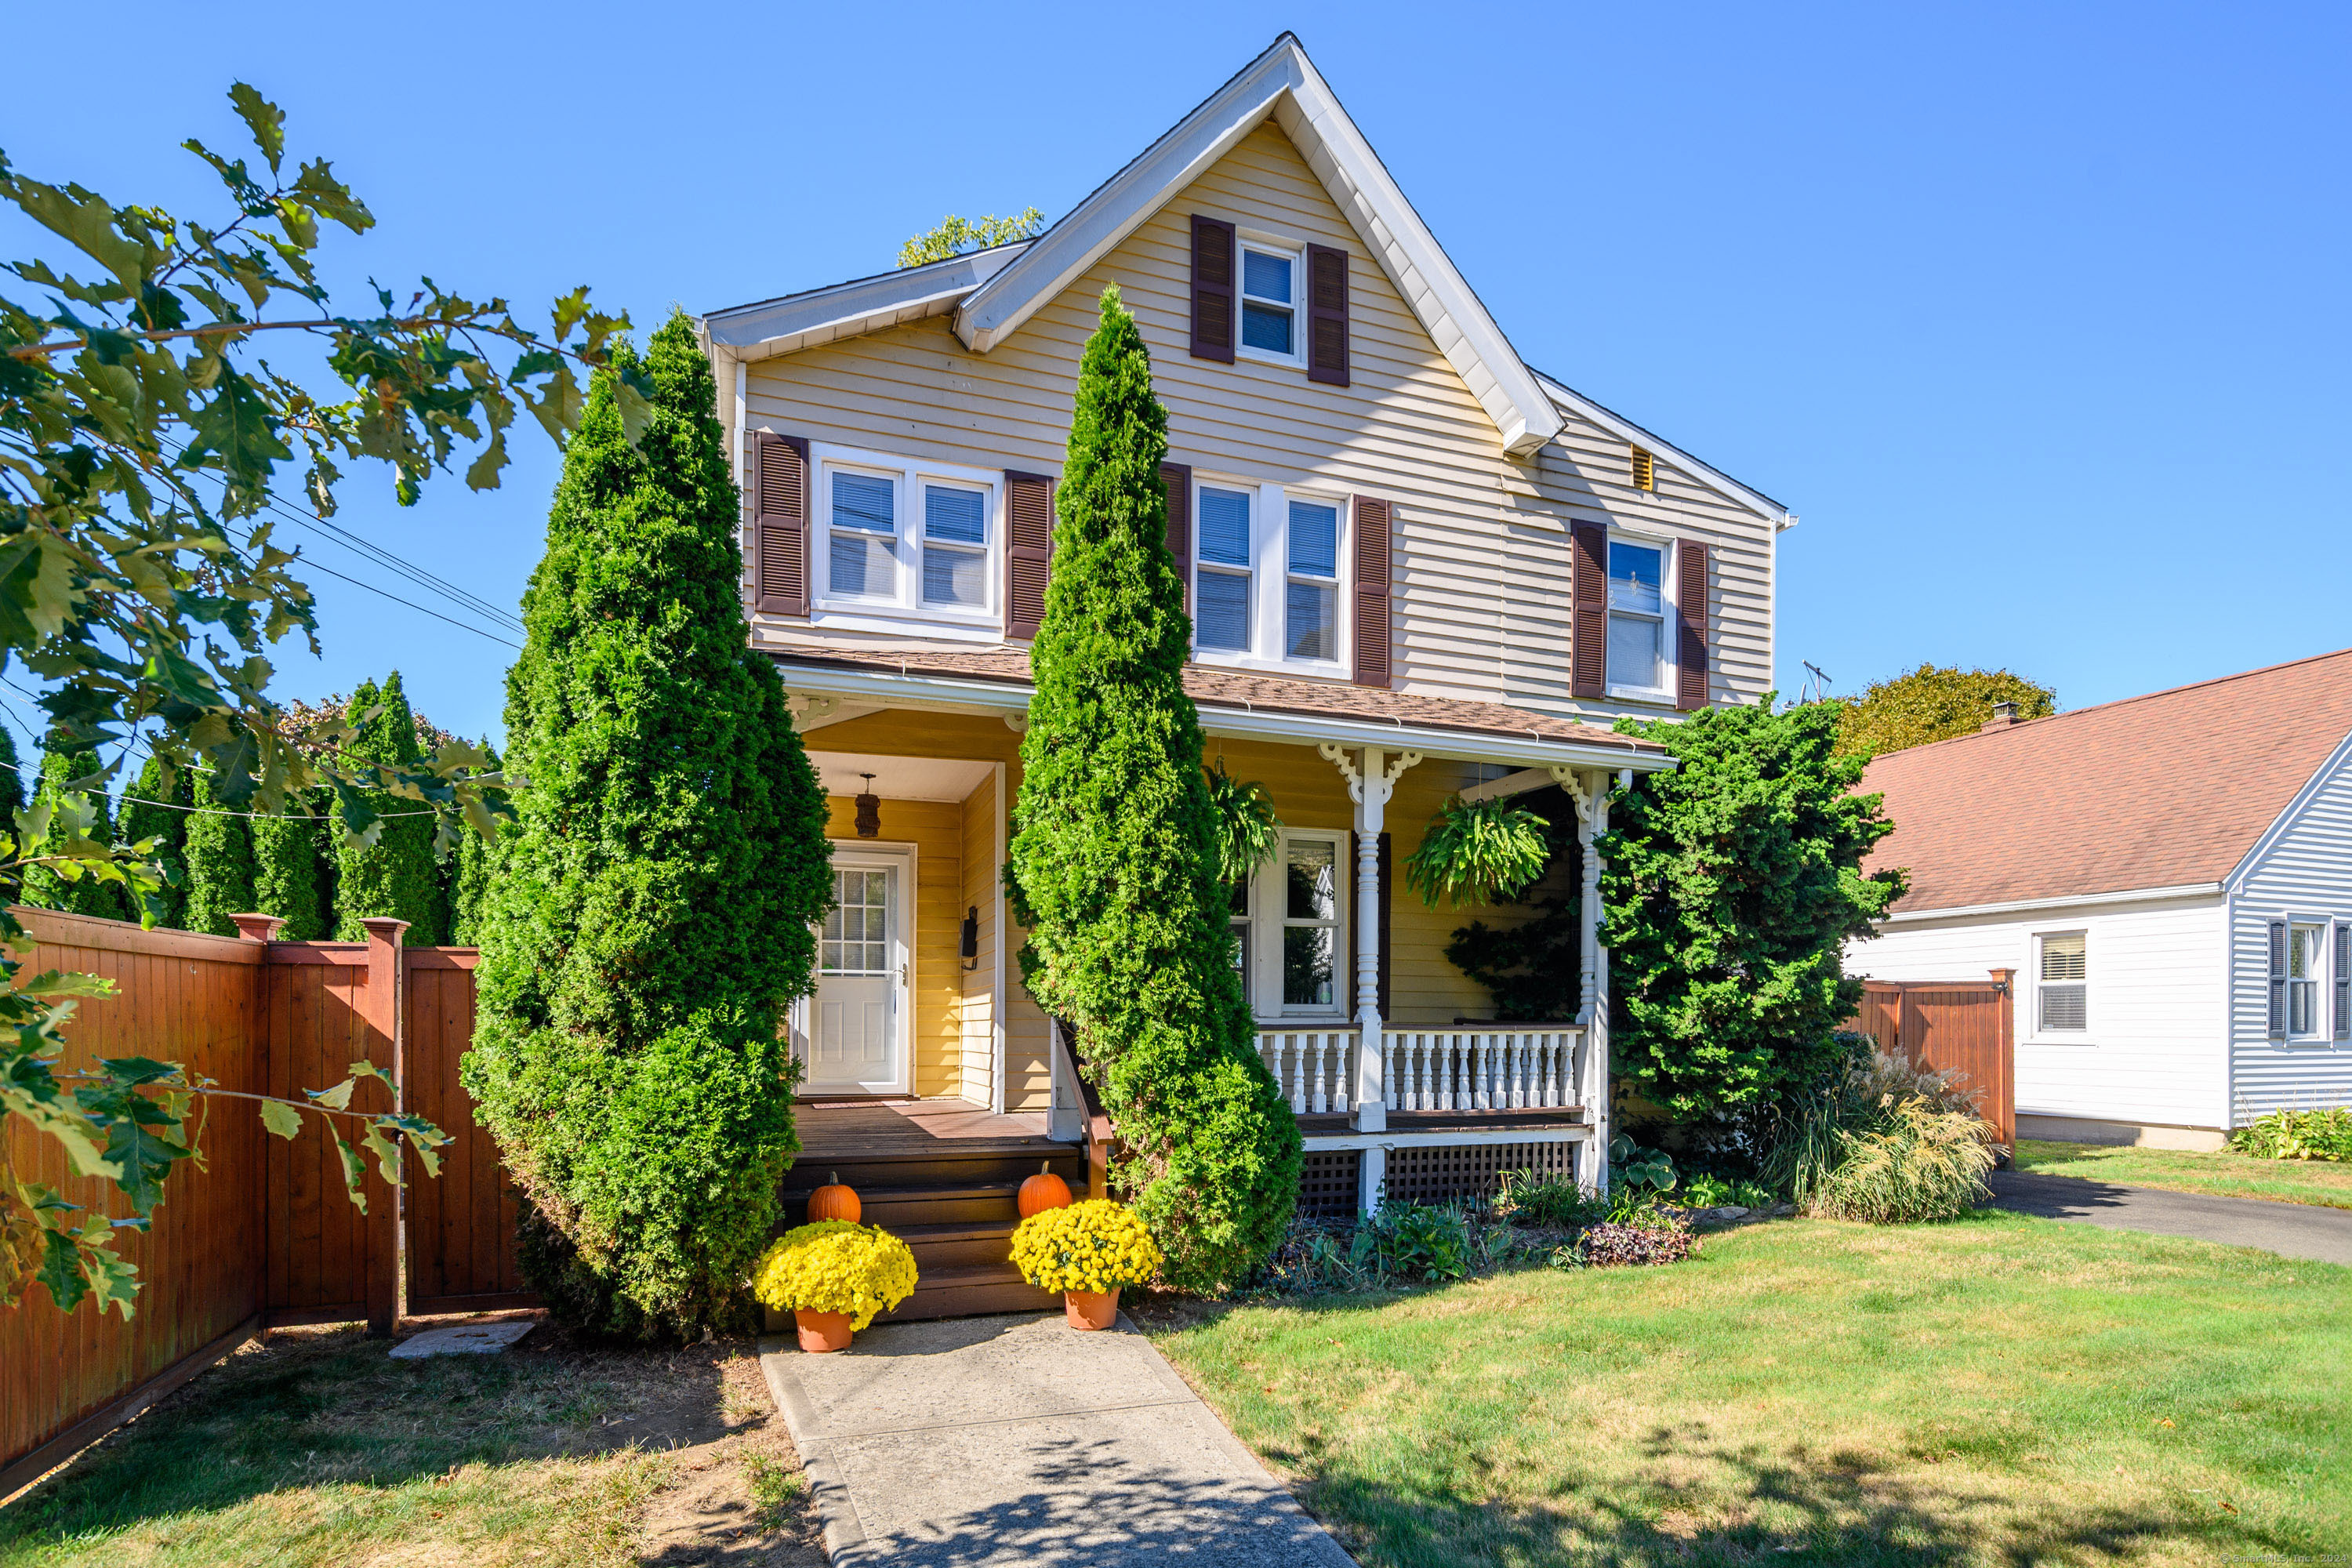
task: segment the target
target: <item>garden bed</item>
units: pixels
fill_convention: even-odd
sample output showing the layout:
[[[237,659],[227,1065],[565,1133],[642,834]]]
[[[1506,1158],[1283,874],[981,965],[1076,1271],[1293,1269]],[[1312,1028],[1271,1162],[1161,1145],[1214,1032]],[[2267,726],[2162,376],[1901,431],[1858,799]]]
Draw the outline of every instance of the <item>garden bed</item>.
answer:
[[[353,1329],[284,1331],[236,1354],[0,1510],[0,1564],[7,1568],[96,1568],[101,1564],[204,1565],[446,1563],[489,1568],[513,1563],[817,1566],[825,1561],[813,1538],[797,1460],[780,1427],[771,1430],[768,1396],[749,1344],[718,1342],[674,1352],[582,1347],[543,1326],[505,1354],[398,1361]]]
[[[1141,1302],[1136,1319],[1232,1426],[1367,1563],[1405,1567],[1567,1563],[2206,1562],[2352,1552],[2352,1398],[2345,1391],[2352,1271],[2178,1239],[2069,1226],[1990,1211],[1946,1224],[1881,1228],[1800,1219],[1710,1236],[1697,1259],[1660,1269],[1512,1268],[1444,1289],[1234,1304]]]

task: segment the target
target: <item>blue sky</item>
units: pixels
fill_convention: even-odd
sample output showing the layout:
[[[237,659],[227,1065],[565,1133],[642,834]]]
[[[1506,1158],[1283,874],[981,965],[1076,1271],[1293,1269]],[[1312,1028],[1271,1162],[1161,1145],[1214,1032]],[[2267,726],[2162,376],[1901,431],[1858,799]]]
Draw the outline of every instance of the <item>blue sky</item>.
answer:
[[[1844,691],[1926,660],[2015,668],[2077,706],[2352,644],[2347,354],[2347,73],[2352,8],[2300,5],[1296,6],[1076,7],[644,5],[316,7],[289,27],[282,7],[110,7],[103,40],[69,7],[30,8],[10,23],[18,70],[0,108],[0,147],[25,172],[195,213],[217,209],[181,137],[236,142],[225,89],[242,76],[285,107],[294,150],[330,156],[382,222],[331,254],[341,279],[415,277],[532,305],[581,280],[642,323],[887,268],[901,240],[946,214],[1066,209],[1286,27],[1293,28],[1524,357],[1801,514],[1781,545],[1780,682],[1793,692],[1810,658]],[[446,727],[496,732],[509,648],[320,575],[326,658],[281,649],[281,693],[313,697],[399,665],[417,704]],[[526,439],[504,491],[476,498],[450,477],[403,511],[379,475],[355,478],[341,521],[499,604],[513,605],[538,554],[555,453]],[[336,548],[316,559],[446,610]],[[27,254],[26,229],[0,222],[0,253]]]

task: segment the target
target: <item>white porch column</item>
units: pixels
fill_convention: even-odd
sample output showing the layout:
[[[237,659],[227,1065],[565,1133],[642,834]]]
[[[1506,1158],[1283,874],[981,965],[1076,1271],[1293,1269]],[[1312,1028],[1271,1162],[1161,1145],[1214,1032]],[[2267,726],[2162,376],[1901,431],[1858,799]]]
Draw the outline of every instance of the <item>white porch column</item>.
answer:
[[[1357,847],[1356,909],[1355,921],[1359,1047],[1351,1126],[1360,1131],[1381,1131],[1386,1127],[1382,1019],[1379,1005],[1379,928],[1380,886],[1379,838],[1385,824],[1385,810],[1400,774],[1422,760],[1420,752],[1406,751],[1391,756],[1379,746],[1363,747],[1360,771],[1344,748],[1326,742],[1318,749],[1347,779],[1349,796],[1355,805],[1354,821]]]
[[[1584,1185],[1596,1194],[1606,1194],[1609,1182],[1608,1152],[1611,1137],[1607,954],[1600,937],[1601,917],[1597,837],[1606,830],[1611,776],[1603,771],[1584,775],[1561,765],[1550,770],[1576,808],[1580,867],[1580,1005],[1577,1021],[1584,1032],[1584,1063],[1576,1086],[1580,1103],[1586,1107],[1590,1129]],[[1630,784],[1630,772],[1617,775],[1621,784]]]

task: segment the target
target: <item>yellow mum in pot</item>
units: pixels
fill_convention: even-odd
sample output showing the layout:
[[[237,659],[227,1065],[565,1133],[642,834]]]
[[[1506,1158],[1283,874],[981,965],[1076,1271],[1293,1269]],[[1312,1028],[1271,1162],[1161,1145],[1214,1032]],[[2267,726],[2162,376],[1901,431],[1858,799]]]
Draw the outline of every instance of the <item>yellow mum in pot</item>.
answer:
[[[1013,1233],[1010,1258],[1026,1279],[1041,1289],[1066,1292],[1107,1293],[1147,1282],[1159,1272],[1164,1258],[1144,1225],[1127,1205],[1107,1200],[1087,1200],[1067,1206],[1044,1210],[1023,1221]]]
[[[751,1283],[761,1302],[780,1310],[845,1314],[850,1318],[852,1330],[864,1330],[877,1312],[891,1310],[913,1293],[919,1278],[916,1261],[905,1241],[882,1230],[846,1220],[825,1220],[794,1228],[770,1245],[755,1267]]]

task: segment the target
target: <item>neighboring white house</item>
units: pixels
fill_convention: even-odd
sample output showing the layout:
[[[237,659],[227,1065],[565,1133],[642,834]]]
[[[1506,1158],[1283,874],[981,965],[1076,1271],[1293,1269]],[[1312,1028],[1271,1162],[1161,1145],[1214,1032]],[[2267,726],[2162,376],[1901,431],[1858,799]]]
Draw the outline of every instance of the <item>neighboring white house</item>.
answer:
[[[1878,846],[1869,865],[1908,867],[1912,884],[1874,938],[1850,948],[1849,973],[1887,981],[1979,979],[1997,968],[2015,971],[2015,1090],[2020,1136],[2211,1149],[2231,1129],[2276,1109],[2352,1104],[2352,649],[2026,722],[1999,716],[1979,733],[1890,754],[1873,762],[1861,788],[1882,794],[1896,831]]]

